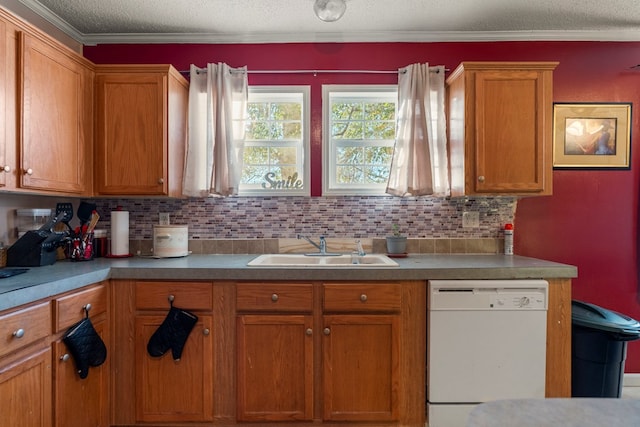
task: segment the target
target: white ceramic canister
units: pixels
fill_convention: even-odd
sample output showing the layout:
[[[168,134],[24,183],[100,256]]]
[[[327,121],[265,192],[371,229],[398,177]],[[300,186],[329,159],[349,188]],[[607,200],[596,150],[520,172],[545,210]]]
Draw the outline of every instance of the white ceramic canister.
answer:
[[[166,258],[167,257],[180,257],[188,255],[188,225],[154,225],[153,236],[153,253],[154,257]]]

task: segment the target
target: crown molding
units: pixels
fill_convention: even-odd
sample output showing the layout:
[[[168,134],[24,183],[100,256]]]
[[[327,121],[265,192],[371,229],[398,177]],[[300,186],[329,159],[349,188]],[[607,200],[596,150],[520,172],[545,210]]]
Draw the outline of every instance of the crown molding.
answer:
[[[17,0],[36,13],[73,39],[84,45],[115,44],[247,44],[284,43],[309,43],[318,42],[322,43],[377,42],[472,42],[503,41],[640,41],[640,30],[632,31],[606,31],[602,30],[592,31],[485,31],[481,32],[463,31],[410,31],[332,32],[310,33],[290,32],[256,33],[117,33],[83,34],[49,9],[43,6],[37,0]]]
[[[640,41],[640,31],[517,31],[475,32],[395,31],[391,32],[328,33],[231,33],[227,34],[207,33],[180,33],[148,34],[131,33],[97,34],[85,34],[80,41],[87,45],[110,44],[161,44],[184,43],[237,44],[284,43],[333,42],[347,43],[352,42],[480,42],[493,41]]]

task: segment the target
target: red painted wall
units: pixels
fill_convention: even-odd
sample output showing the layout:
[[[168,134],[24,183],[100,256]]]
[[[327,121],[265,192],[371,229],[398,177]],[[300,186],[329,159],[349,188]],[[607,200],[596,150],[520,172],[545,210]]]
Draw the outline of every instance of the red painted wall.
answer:
[[[85,47],[85,56],[97,63],[170,63],[180,70],[188,70],[190,63],[203,66],[208,62],[225,62],[233,66],[247,65],[249,69],[352,69],[393,70],[413,62],[428,62],[454,69],[460,61],[484,60],[509,61],[549,60],[561,62],[554,74],[554,102],[632,102],[632,169],[622,171],[554,170],[554,196],[522,199],[518,204],[515,223],[515,250],[517,254],[577,265],[579,277],[573,281],[573,297],[623,313],[640,320],[640,302],[638,282],[638,177],[639,159],[638,138],[640,127],[635,107],[640,105],[640,72],[629,69],[640,62],[640,42],[458,42],[450,43],[330,43],[222,45],[110,45]],[[321,194],[321,85],[348,83],[396,83],[395,75],[272,75],[252,74],[249,80],[250,84],[307,84],[312,86],[312,194]],[[640,372],[640,340],[629,343],[626,372]]]

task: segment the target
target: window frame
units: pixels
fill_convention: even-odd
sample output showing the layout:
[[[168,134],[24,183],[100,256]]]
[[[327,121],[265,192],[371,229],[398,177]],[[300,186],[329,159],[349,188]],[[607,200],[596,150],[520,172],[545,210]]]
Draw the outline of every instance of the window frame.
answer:
[[[300,165],[302,169],[302,177],[303,187],[300,189],[293,189],[289,190],[281,189],[265,189],[252,187],[247,189],[246,184],[240,184],[237,196],[310,196],[311,192],[310,129],[310,97],[311,89],[309,85],[249,85],[249,99],[248,103],[253,102],[252,95],[263,96],[265,100],[270,99],[265,95],[270,94],[277,94],[270,100],[276,100],[279,93],[284,99],[289,94],[302,95],[302,115],[301,119],[302,133],[302,139],[300,143],[289,141],[282,141],[280,146],[284,147],[289,146],[300,147],[300,153],[297,155],[302,157]],[[244,146],[260,146],[262,145],[254,141],[248,141],[245,139]]]
[[[398,88],[397,84],[350,84],[346,85],[322,85],[322,139],[323,155],[322,194],[330,196],[355,195],[385,196],[386,183],[384,186],[374,184],[354,185],[341,185],[336,183],[336,166],[335,162],[337,145],[333,143],[331,136],[331,128],[332,124],[331,111],[332,93],[348,93],[361,94],[356,96],[364,98],[368,97],[379,98],[373,94],[386,94],[384,98],[390,98],[393,91],[393,101],[396,106],[395,114],[397,126],[398,102],[397,98]],[[395,142],[395,131],[394,140],[391,144],[387,143],[365,142],[350,141],[350,145],[359,145],[368,147],[377,146],[392,146]]]

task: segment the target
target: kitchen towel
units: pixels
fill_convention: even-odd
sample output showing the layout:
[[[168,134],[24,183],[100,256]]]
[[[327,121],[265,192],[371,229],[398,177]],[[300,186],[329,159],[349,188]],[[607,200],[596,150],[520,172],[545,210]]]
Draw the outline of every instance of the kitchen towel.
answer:
[[[111,255],[116,256],[127,256],[130,254],[129,249],[129,212],[121,210],[111,211]]]

